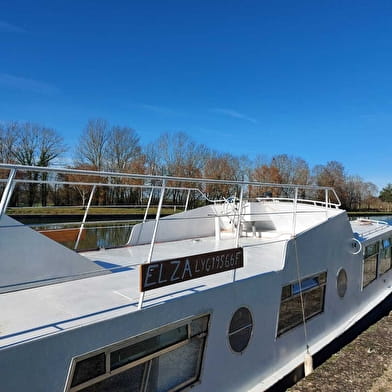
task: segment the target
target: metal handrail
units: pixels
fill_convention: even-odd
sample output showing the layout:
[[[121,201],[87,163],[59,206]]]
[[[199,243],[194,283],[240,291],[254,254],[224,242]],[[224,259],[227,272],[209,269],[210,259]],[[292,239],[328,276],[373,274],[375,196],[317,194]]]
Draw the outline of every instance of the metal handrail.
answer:
[[[150,180],[160,180],[196,183],[212,183],[228,185],[246,185],[267,187],[288,188],[293,188],[315,190],[327,190],[333,192],[334,196],[339,200],[338,196],[332,187],[327,187],[312,185],[282,184],[274,183],[265,183],[252,181],[236,180],[222,180],[207,178],[194,178],[157,175],[151,175],[131,173],[85,170],[65,168],[28,166],[9,164],[0,164],[0,169],[14,169],[18,171],[27,172],[31,171],[36,172],[58,173],[84,175],[88,175],[102,177],[111,177],[126,178]]]
[[[376,232],[385,229],[385,226],[389,226],[389,223],[385,221],[379,220],[370,219],[366,218],[361,218],[356,221],[358,221],[367,222],[377,224],[377,226],[370,229],[359,234],[361,236],[359,237],[364,237],[368,235]]]
[[[220,180],[204,178],[173,177],[169,176],[128,173],[119,173],[103,171],[83,170],[66,168],[26,166],[10,164],[0,164],[0,170],[9,170],[8,179],[0,180],[0,183],[6,183],[0,202],[0,217],[4,213],[11,198],[12,192],[16,184],[42,184],[80,186],[87,186],[92,188],[87,209],[85,211],[75,246],[77,248],[84,226],[87,222],[87,215],[96,187],[103,187],[147,189],[151,189],[147,211],[150,206],[152,191],[160,190],[160,197],[153,230],[147,262],[151,261],[155,243],[165,192],[169,190],[187,191],[186,209],[188,204],[190,191],[195,192],[209,203],[224,203],[236,206],[238,201],[238,208],[232,210],[233,220],[237,220],[235,237],[237,246],[239,243],[240,227],[243,217],[247,215],[242,207],[247,200],[245,196],[246,187],[262,188],[270,188],[289,189],[294,192],[295,198],[257,198],[257,200],[268,200],[289,201],[293,203],[293,210],[286,213],[293,214],[293,235],[295,235],[295,218],[297,214],[305,211],[297,211],[297,203],[300,202],[317,205],[324,206],[328,216],[328,208],[337,207],[341,205],[339,198],[333,188],[310,185],[283,184],[254,182],[256,181]],[[194,184],[207,184],[236,185],[240,191],[240,198],[212,200]],[[64,178],[55,178],[42,180],[17,178],[17,173],[26,173],[31,172],[70,175],[78,175],[81,181],[77,181],[71,178],[69,182]],[[302,199],[298,198],[299,190],[322,191],[325,195],[325,201]],[[113,179],[120,180],[141,180],[146,183],[132,184],[126,184],[112,183]],[[328,196],[332,194],[338,203],[330,203]],[[139,308],[143,307],[143,295],[139,301]],[[142,221],[146,221],[147,215]],[[88,181],[90,177],[92,181]],[[233,278],[235,279],[235,272]]]
[[[330,201],[326,203],[325,201],[297,198],[297,202],[312,204],[316,206],[318,205],[321,206],[325,206],[326,204],[329,206],[337,208],[341,206],[340,202],[336,203],[330,202]],[[259,201],[275,201],[292,202],[296,199],[295,198],[275,197],[257,197],[256,200]]]

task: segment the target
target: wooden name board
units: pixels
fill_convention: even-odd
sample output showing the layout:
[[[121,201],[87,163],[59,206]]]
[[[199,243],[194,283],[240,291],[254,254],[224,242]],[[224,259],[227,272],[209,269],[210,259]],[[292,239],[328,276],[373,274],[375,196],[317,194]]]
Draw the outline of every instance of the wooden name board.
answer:
[[[157,288],[174,284],[234,269],[243,267],[243,248],[233,248],[224,250],[185,257],[144,264],[140,265],[140,291],[142,292]]]

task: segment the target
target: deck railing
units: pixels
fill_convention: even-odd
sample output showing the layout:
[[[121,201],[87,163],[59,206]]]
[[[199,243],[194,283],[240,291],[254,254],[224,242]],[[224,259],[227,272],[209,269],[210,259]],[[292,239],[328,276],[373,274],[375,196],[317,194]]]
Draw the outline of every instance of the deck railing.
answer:
[[[79,234],[75,244],[74,249],[78,248],[80,237],[86,223],[88,215],[92,206],[92,200],[98,187],[102,187],[149,190],[148,199],[144,213],[143,222],[147,220],[154,192],[160,192],[160,199],[156,211],[156,218],[157,226],[164,204],[165,192],[176,191],[186,192],[186,201],[182,207],[184,211],[188,210],[191,192],[195,194],[194,198],[212,204],[226,204],[226,215],[239,222],[246,215],[242,208],[234,208],[230,206],[242,205],[245,199],[250,200],[292,203],[293,229],[294,231],[298,203],[320,206],[325,206],[327,216],[329,208],[338,208],[341,204],[339,198],[333,188],[307,185],[264,183],[249,181],[219,180],[203,178],[192,178],[126,173],[121,173],[65,168],[26,166],[10,164],[0,164],[0,171],[8,171],[8,178],[0,179],[0,183],[5,184],[0,202],[0,216],[6,212],[17,184],[42,184],[60,186],[86,186],[91,187],[79,229]],[[209,198],[203,188],[211,184],[226,186],[236,186],[239,196],[222,197],[214,200]],[[291,192],[294,197],[275,197],[269,196],[252,198],[250,193],[255,193],[255,189],[280,189],[287,194]],[[25,173],[45,173],[44,180],[23,178]],[[313,192],[319,199],[311,199],[298,196],[300,189],[302,194],[306,192]],[[136,180],[143,183],[118,183],[118,181],[134,181]],[[182,184],[170,187],[170,183]],[[323,200],[319,198],[321,194],[325,194]],[[52,175],[51,179],[47,180],[48,174]],[[69,179],[63,179],[67,176],[74,176]],[[236,238],[240,238],[237,229]],[[107,181],[96,180],[101,179],[107,179]],[[78,180],[73,179],[76,175]]]
[[[338,208],[341,204],[339,198],[333,188],[305,185],[263,183],[251,181],[219,180],[204,178],[193,178],[127,173],[119,173],[103,171],[83,170],[67,168],[25,166],[10,164],[0,164],[0,172],[7,178],[0,179],[0,189],[3,188],[0,203],[0,218],[5,213],[10,204],[15,186],[22,184],[45,184],[55,186],[81,186],[90,187],[87,203],[84,210],[82,221],[78,223],[78,234],[73,248],[78,249],[83,231],[86,229],[88,215],[91,210],[94,197],[99,187],[112,188],[139,189],[147,199],[143,216],[142,222],[146,222],[151,210],[154,191],[159,193],[159,200],[156,210],[148,257],[146,262],[151,262],[158,230],[166,195],[170,191],[182,192],[185,200],[181,207],[184,212],[189,209],[191,195],[200,203],[225,206],[223,215],[227,216],[233,223],[233,237],[235,241],[235,246],[239,246],[241,234],[241,221],[247,218],[244,208],[246,201],[253,200],[261,202],[275,202],[291,204],[286,213],[292,215],[292,234],[295,235],[296,220],[299,213],[310,212],[305,210],[298,210],[299,203],[311,206],[324,207],[326,218],[329,210]],[[222,196],[215,200],[210,198],[207,192],[208,187],[213,185],[224,187],[231,187],[231,191],[235,190],[236,194]],[[259,197],[271,189],[277,194],[281,191],[285,196],[271,196]],[[40,174],[44,174],[43,180],[37,179]],[[204,219],[215,219],[207,215]],[[165,218],[168,222],[171,218]]]

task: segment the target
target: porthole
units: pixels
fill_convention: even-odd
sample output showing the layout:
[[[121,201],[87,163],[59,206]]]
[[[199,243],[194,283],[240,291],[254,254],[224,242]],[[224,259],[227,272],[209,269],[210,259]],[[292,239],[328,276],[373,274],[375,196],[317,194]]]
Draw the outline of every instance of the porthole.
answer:
[[[230,346],[233,351],[238,353],[242,353],[247,347],[252,334],[253,324],[252,316],[249,310],[245,307],[241,307],[236,311],[232,317],[230,324],[228,336]]]
[[[347,276],[346,271],[342,268],[338,271],[337,278],[337,289],[338,295],[342,298],[344,297],[347,289]]]

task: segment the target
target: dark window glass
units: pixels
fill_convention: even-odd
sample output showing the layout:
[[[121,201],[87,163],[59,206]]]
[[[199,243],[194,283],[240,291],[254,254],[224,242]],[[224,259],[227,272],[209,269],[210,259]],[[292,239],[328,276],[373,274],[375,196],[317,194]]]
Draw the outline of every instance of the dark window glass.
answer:
[[[229,342],[232,349],[236,352],[242,352],[247,346],[249,342],[251,335],[253,326],[253,322],[251,314],[249,310],[244,307],[240,307],[234,314],[231,321],[229,329]]]
[[[177,386],[185,386],[193,381],[198,377],[200,369],[200,357],[202,348],[204,343],[204,339],[194,338],[185,345],[167,353],[161,355],[152,361],[150,375],[148,382],[148,392],[165,392],[171,390]]]
[[[75,367],[74,373],[71,386],[78,385],[82,383],[105,373],[105,353],[101,353],[92,357],[87,358],[78,362]]]
[[[328,273],[324,272],[320,274],[318,278],[319,284],[325,284],[327,280],[327,274]]]
[[[378,253],[379,248],[379,244],[377,241],[376,243],[366,246],[365,251],[365,257],[368,257]]]
[[[319,284],[318,279],[319,278],[309,278],[301,281],[301,290],[304,291],[312,288],[317,286]],[[293,283],[293,295],[298,294],[300,291],[300,287],[299,283],[295,283],[294,285]]]
[[[281,299],[282,300],[283,300],[291,296],[292,295],[291,290],[291,285],[286,285],[288,286],[283,286],[282,290]]]
[[[305,315],[306,320],[319,313],[323,312],[324,298],[324,292],[325,286],[321,286],[311,290],[304,293],[303,296],[304,303]]]
[[[363,287],[365,287],[377,278],[377,260],[378,256],[377,254],[367,258],[364,260],[363,279]]]
[[[293,283],[282,287],[281,303],[279,313],[279,317],[277,334],[278,336],[290,329],[300,324],[302,324],[305,317],[305,321],[320,313],[324,310],[325,285],[327,277],[326,271],[316,276],[304,279],[301,282],[301,290],[298,282]],[[301,292],[302,291],[303,305],[303,309],[302,311],[301,296]],[[291,291],[287,288],[291,286]]]
[[[129,346],[122,348],[111,353],[111,370],[118,368],[126,364],[167,347],[188,338],[188,329],[187,325],[184,325],[157,336],[145,340]]]
[[[383,239],[382,242],[382,246],[384,249],[387,248],[391,247],[391,239],[389,238],[385,239]]]
[[[296,326],[303,322],[301,302],[300,296],[299,295],[285,301],[281,303],[280,309],[278,329],[278,335],[279,335],[287,330]]]
[[[380,258],[379,271],[381,275],[391,269],[391,261],[392,263],[391,256],[391,247],[384,249],[381,250],[380,254]]]
[[[146,365],[145,363],[122,372],[97,383],[82,389],[81,392],[140,392],[142,385],[144,370]]]
[[[204,316],[192,321],[191,324],[191,337],[207,331],[208,325],[209,316]]]
[[[209,315],[184,322],[184,325],[167,330],[162,328],[159,335],[147,337],[143,341],[135,342],[139,337],[128,341],[128,345],[121,348],[117,345],[107,348],[105,352],[82,360],[77,361],[74,369],[72,383],[67,390],[72,392],[81,387],[81,383],[86,383],[80,391],[85,392],[158,392],[169,391],[174,392],[189,386],[197,380],[200,374],[201,363],[208,330]],[[106,369],[106,364],[109,358],[106,356],[110,356],[110,368]],[[127,345],[127,340],[122,343]],[[246,320],[246,317],[240,318]]]

